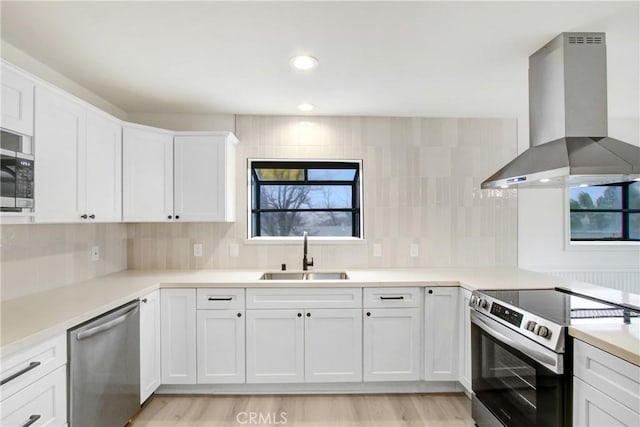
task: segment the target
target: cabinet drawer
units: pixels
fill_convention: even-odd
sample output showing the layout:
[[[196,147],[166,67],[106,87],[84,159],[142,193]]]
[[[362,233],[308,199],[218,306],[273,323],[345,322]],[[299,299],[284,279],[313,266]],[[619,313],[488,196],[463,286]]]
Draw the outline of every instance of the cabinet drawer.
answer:
[[[381,288],[365,288],[364,290],[363,303],[365,308],[392,307],[402,307],[411,308],[420,306],[420,288],[412,287],[383,287]]]
[[[213,288],[197,288],[197,309],[244,309],[245,302],[244,297],[244,289],[235,289],[231,288],[227,289]]]
[[[1,376],[3,384],[0,387],[0,393],[3,399],[7,398],[43,376],[61,366],[66,364],[67,358],[66,333],[48,340],[25,350],[2,359],[2,372]]]
[[[574,340],[574,375],[637,413],[640,413],[640,367],[639,367],[579,340]]]
[[[252,288],[246,290],[247,303],[246,309],[267,309],[290,308],[296,309],[317,308],[362,308],[362,288],[278,288],[260,289]]]
[[[0,426],[20,426],[29,425],[33,427],[40,426],[64,426],[66,422],[66,366],[61,366],[56,370],[33,383],[0,403],[0,411],[1,415]]]

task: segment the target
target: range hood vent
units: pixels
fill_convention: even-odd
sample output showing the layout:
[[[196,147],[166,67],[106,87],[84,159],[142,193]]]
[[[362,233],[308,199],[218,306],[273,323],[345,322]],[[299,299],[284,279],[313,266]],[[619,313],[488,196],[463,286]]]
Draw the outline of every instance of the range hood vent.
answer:
[[[571,187],[581,185],[597,185],[628,181],[640,178],[640,147],[607,137],[606,49],[604,33],[563,33],[529,57],[529,94],[530,148],[517,157],[482,183],[482,188],[543,187]]]

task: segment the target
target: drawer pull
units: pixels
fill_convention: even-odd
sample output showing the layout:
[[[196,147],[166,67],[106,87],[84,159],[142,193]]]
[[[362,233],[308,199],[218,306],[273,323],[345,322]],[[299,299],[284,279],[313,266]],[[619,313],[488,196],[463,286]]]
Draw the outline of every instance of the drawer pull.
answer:
[[[403,300],[404,298],[404,296],[400,296],[388,297],[380,296],[380,299],[383,300]]]
[[[41,418],[41,415],[32,415],[28,418],[30,419],[20,427],[29,427]]]
[[[5,384],[26,373],[37,367],[42,363],[37,361],[35,362],[31,362],[28,366],[21,370],[5,378],[0,381],[0,386]]]
[[[234,298],[230,297],[218,298],[213,297],[209,297],[208,300],[211,301],[230,301]]]

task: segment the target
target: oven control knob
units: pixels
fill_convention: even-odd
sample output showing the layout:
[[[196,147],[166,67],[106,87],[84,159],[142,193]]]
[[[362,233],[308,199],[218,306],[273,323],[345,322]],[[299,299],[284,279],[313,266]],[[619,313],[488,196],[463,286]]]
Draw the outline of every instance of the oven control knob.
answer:
[[[526,324],[525,328],[529,331],[534,332],[535,327],[536,329],[537,323],[534,321],[528,321]]]
[[[541,337],[546,338],[550,338],[550,332],[548,328],[544,326],[537,325],[534,331],[534,333]]]
[[[470,305],[476,305],[478,300],[478,297],[476,296],[471,296],[470,301]]]
[[[480,298],[477,303],[479,307],[483,309],[487,309],[488,305],[488,302],[484,299]]]

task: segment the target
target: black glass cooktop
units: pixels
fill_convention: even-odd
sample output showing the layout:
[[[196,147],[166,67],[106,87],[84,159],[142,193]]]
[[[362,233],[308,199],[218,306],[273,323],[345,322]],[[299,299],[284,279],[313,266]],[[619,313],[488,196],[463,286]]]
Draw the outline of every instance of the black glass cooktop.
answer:
[[[536,315],[563,326],[592,323],[637,323],[640,319],[640,312],[609,303],[592,299],[557,289],[536,289],[534,290],[508,290],[482,291],[484,294],[505,302],[526,312]]]

